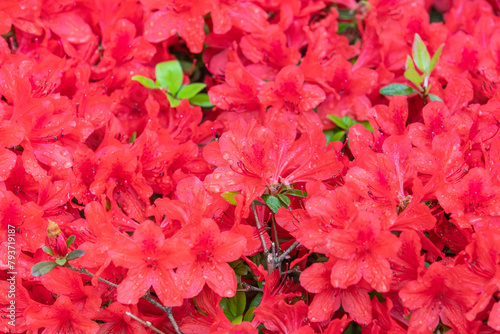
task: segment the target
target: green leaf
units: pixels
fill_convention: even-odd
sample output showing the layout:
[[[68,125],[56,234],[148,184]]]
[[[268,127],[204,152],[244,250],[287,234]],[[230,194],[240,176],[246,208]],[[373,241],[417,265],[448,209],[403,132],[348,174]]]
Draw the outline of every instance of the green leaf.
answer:
[[[176,96],[179,99],[190,99],[206,87],[206,84],[200,83],[191,83],[193,84],[185,85],[181,86],[181,87]]]
[[[331,142],[332,142],[331,138],[336,132],[335,130],[340,128],[336,128],[334,129],[328,129],[323,131],[324,134],[326,139],[326,143],[327,145]]]
[[[331,142],[342,141],[342,140],[344,137],[346,133],[346,131],[340,131],[336,133],[330,138],[330,140]]]
[[[72,236],[68,237],[66,243],[67,247],[70,247],[71,245],[74,241],[76,237],[75,235],[70,235]]]
[[[219,305],[223,310],[223,311],[227,318],[231,321],[235,318],[229,309],[229,299],[225,297],[220,299]]]
[[[56,259],[55,261],[57,265],[62,266],[66,264],[67,260],[66,258],[58,258],[60,259]]]
[[[201,93],[189,99],[190,103],[204,108],[211,108],[215,106],[210,102],[208,94],[204,93]]]
[[[255,205],[261,205],[266,206],[266,204],[260,201],[256,200],[255,199],[252,203]]]
[[[283,202],[280,201],[277,197],[270,195],[265,194],[261,196],[263,197],[262,198],[265,202],[269,209],[275,213],[277,213],[280,207],[286,207]]]
[[[406,69],[404,73],[404,77],[417,86],[421,86],[420,85],[423,81],[423,79],[421,75],[416,71],[414,63],[410,56],[408,54],[406,62]]]
[[[235,195],[237,195],[241,193],[239,192],[230,192],[228,191],[221,194],[222,198],[229,202],[232,205],[237,205],[237,200],[236,202]]]
[[[344,121],[344,120],[337,116],[332,114],[333,115],[327,115],[327,118],[331,120],[333,122],[339,127],[344,130],[348,128],[348,126]]]
[[[299,197],[307,197],[307,193],[308,192],[297,189],[289,189],[285,191],[284,194]]]
[[[291,203],[291,201],[286,195],[282,194],[279,194],[277,195],[280,200],[288,207]]]
[[[77,249],[72,251],[66,256],[66,260],[69,261],[82,257],[85,253],[84,251],[80,249]]]
[[[416,32],[415,35],[414,40],[412,48],[412,56],[416,66],[422,72],[427,75],[431,74],[430,73],[430,63],[431,61],[429,53],[426,46],[419,35]]]
[[[138,82],[144,86],[152,89],[158,88],[156,84],[152,79],[142,76],[136,75],[138,76],[133,76],[131,79]]]
[[[254,311],[257,308],[254,306],[252,307],[250,307],[245,314],[243,320],[249,322],[251,322],[255,316]]]
[[[175,96],[181,86],[183,78],[183,72],[179,60],[174,60],[172,61],[162,62],[157,64],[155,68],[155,72],[156,78],[161,88],[168,88],[169,93]]]
[[[46,253],[52,256],[54,256],[53,251],[51,250],[52,249],[46,246],[45,246],[41,248],[43,249],[42,250]]]
[[[346,115],[342,117],[343,122],[347,125],[347,129],[348,128],[358,123],[356,122],[358,121],[356,121],[348,116]]]
[[[180,100],[174,97],[168,93],[166,93],[166,95],[171,107],[175,108],[176,107],[180,104]]]
[[[433,71],[438,62],[441,55],[444,44],[442,44],[434,54],[431,60],[429,68],[429,73]]]
[[[136,139],[137,137],[137,132],[134,131],[129,141],[129,143],[133,143]]]
[[[410,95],[416,93],[418,93],[418,91],[411,87],[403,84],[392,84],[385,86],[380,89],[379,93],[386,96],[403,95]]]
[[[241,323],[243,319],[243,315],[239,315],[230,322],[234,325],[240,324]]]
[[[234,317],[237,317],[243,314],[246,304],[246,296],[244,292],[240,291],[235,293],[237,294],[233,297],[228,299],[228,306],[230,311]]]
[[[368,122],[370,121],[363,121],[359,122],[361,124],[368,130],[371,132],[375,131],[374,130],[370,123]]]
[[[57,264],[51,261],[44,261],[37,263],[33,266],[31,270],[31,274],[34,276],[41,276],[46,274],[53,270],[57,265]]]
[[[262,297],[263,297],[263,293],[258,293],[252,300],[249,305],[249,308],[256,307],[258,307],[260,305]]]
[[[443,101],[440,97],[433,94],[429,94],[428,96],[430,101],[438,101],[443,102]]]

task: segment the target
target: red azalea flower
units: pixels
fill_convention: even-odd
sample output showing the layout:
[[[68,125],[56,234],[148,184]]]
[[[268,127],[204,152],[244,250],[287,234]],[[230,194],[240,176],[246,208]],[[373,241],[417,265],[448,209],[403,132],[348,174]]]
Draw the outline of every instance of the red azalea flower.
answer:
[[[351,286],[346,289],[333,288],[330,278],[332,266],[336,260],[331,260],[326,263],[315,263],[302,272],[300,279],[301,284],[307,292],[315,293],[314,299],[309,306],[308,316],[311,321],[316,322],[321,322],[329,320],[331,316],[341,305],[353,320],[361,324],[367,324],[371,322],[372,318],[372,308],[370,302],[370,298],[367,290],[356,286]]]
[[[294,333],[307,324],[307,318],[308,307],[302,299],[294,303],[291,301],[287,302],[288,298],[292,299],[297,295],[294,293],[285,293],[290,283],[289,281],[281,282],[281,276],[278,269],[268,276],[265,281],[263,296],[259,305],[254,311],[255,316],[252,323],[256,325],[262,323],[268,331],[280,333]]]
[[[408,333],[433,332],[439,322],[439,317],[446,326],[454,328],[459,333],[468,333],[467,329],[468,325],[465,316],[467,309],[473,305],[476,300],[476,293],[460,284],[456,284],[462,280],[452,268],[448,268],[438,262],[433,262],[423,276],[416,280],[408,283],[399,293],[405,307],[413,311],[411,317]]]
[[[199,53],[203,51],[203,44],[205,36],[203,15],[207,14],[212,9],[212,4],[208,1],[186,1],[178,2],[171,0],[167,4],[161,3],[166,9],[161,8],[160,10],[153,13],[144,24],[145,26],[144,36],[148,42],[157,43],[164,41],[178,33],[186,42],[187,46],[192,53]]]
[[[315,181],[327,179],[342,169],[342,163],[338,161],[338,152],[333,149],[333,144],[326,147],[324,135],[318,130],[311,133],[303,133],[299,139],[295,140],[296,132],[284,124],[276,122],[272,123],[267,127],[259,126],[254,119],[248,124],[241,119],[233,125],[230,131],[223,134],[218,140],[207,145],[204,151],[204,158],[210,163],[219,167],[211,174],[206,177],[205,182],[208,192],[241,191],[245,198],[245,203],[238,203],[238,207],[243,207],[243,216],[247,216],[249,204],[267,188],[272,193],[284,185],[288,186],[292,183],[299,182]]]
[[[406,230],[399,235],[399,239],[402,243],[397,256],[390,259],[391,267],[393,273],[393,277],[390,290],[397,291],[404,287],[407,283],[418,279],[425,268],[424,265],[425,260],[423,255],[421,255],[422,247],[419,235],[414,230]]]
[[[264,84],[258,95],[263,107],[272,106],[279,109],[283,108],[298,113],[312,110],[325,100],[325,95],[323,90],[319,86],[308,84],[304,84],[304,75],[301,69],[296,66],[285,66],[276,76],[275,81]]]
[[[328,246],[330,254],[340,259],[332,266],[331,277],[331,284],[335,287],[344,289],[359,282],[362,277],[376,290],[380,292],[386,292],[390,290],[390,284],[392,277],[392,273],[388,259],[396,255],[401,243],[397,237],[391,233],[380,229],[380,223],[377,217],[366,212],[360,211],[355,219],[344,229],[335,229],[330,232],[328,236]]]
[[[500,290],[500,228],[482,228],[476,232],[472,241],[466,248],[464,252],[460,253],[457,259],[455,267],[458,273],[457,275],[464,278],[465,283],[470,287],[470,289],[479,293],[479,299],[472,309],[467,312],[466,316],[469,321],[473,321],[482,312],[492,306],[492,298],[496,291]],[[494,323],[493,309],[491,309],[490,318]]]
[[[129,269],[127,276],[118,286],[118,301],[127,304],[136,304],[141,296],[152,286],[162,302],[166,306],[178,306],[182,304],[182,297],[177,285],[173,269],[192,261],[194,256],[188,252],[188,245],[178,238],[166,239],[162,230],[151,221],[144,221],[135,231],[132,239],[126,238],[116,243],[108,253],[112,258],[115,264]]]
[[[74,306],[84,314],[90,317],[100,308],[102,301],[96,288],[90,285],[85,285],[82,281],[82,275],[72,271],[62,268],[56,268],[49,273],[41,277],[42,283],[50,292],[59,296],[63,295],[69,298]]]
[[[136,156],[126,147],[116,140],[111,139],[108,145],[103,144],[96,153],[95,158],[97,162],[94,180],[90,186],[90,191],[97,196],[107,194],[109,199],[113,204],[118,203],[123,210],[130,218],[142,221],[146,219],[145,215],[146,205],[149,205],[149,199],[153,192],[151,188],[146,182],[141,172],[141,167]]]
[[[53,334],[58,333],[70,333],[93,334],[99,331],[99,325],[90,319],[74,306],[70,298],[61,295],[52,306],[47,306],[37,303],[32,303],[25,311],[27,329],[35,331],[41,328],[45,328],[44,332]]]
[[[295,48],[287,45],[287,36],[279,25],[273,24],[262,30],[243,36],[239,45],[244,56],[254,63],[260,63],[269,64],[278,68],[281,68],[288,65],[296,65],[300,58],[300,52]]]
[[[0,236],[1,240],[8,240],[8,230],[14,228],[16,232],[16,244],[22,249],[31,252],[35,252],[38,248],[42,246],[45,241],[46,229],[47,224],[46,220],[42,218],[44,210],[33,202],[29,202],[22,204],[17,196],[11,192],[2,189],[0,193]]]
[[[467,228],[472,225],[478,228],[489,224],[494,219],[500,215],[500,187],[494,183],[492,181],[487,170],[480,168],[471,168],[461,181],[455,184],[449,185],[437,190],[436,195],[440,204],[447,212],[452,214],[452,219],[462,228]]]
[[[192,223],[184,227],[175,237],[183,237],[190,240],[190,259],[189,264],[179,267],[175,273],[180,282],[182,293],[184,298],[191,298],[196,296],[202,289],[205,283],[216,293],[220,296],[225,297],[233,297],[236,292],[236,277],[234,272],[227,262],[235,261],[242,256],[246,246],[246,241],[245,237],[229,231],[221,232],[216,223],[211,219],[201,219],[201,221]]]
[[[142,317],[138,313],[136,305],[126,306],[116,302],[114,302],[106,308],[101,308],[92,318],[103,321],[98,334],[111,333],[123,333],[125,334],[130,333],[137,334],[146,332],[142,324],[141,324],[126,314],[127,311],[139,317]]]

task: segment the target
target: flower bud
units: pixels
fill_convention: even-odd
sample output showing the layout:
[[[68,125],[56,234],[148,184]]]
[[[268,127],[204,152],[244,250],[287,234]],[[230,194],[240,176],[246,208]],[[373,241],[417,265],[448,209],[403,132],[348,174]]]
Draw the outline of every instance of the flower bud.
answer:
[[[66,242],[66,239],[63,234],[57,223],[53,222],[54,221],[49,220],[49,225],[47,229],[47,242],[48,246],[52,249],[55,258],[60,258],[66,256],[68,250]]]

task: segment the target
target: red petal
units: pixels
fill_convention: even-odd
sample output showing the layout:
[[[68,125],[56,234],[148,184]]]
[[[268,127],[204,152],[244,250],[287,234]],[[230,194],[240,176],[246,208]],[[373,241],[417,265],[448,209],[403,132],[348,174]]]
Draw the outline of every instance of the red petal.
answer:
[[[236,290],[236,278],[234,270],[226,263],[222,263],[214,264],[205,263],[203,274],[206,279],[207,285],[217,294],[221,296],[230,298],[235,296]]]
[[[230,262],[239,259],[245,250],[246,246],[246,239],[245,237],[235,233],[227,231],[221,233],[221,243],[213,250],[214,259],[219,262]]]
[[[496,302],[493,306],[490,312],[488,321],[488,325],[492,328],[497,331],[500,331],[500,302]]]
[[[331,314],[337,310],[340,306],[340,297],[338,296],[339,292],[338,289],[331,289],[323,291],[315,295],[313,301],[309,306],[308,315],[309,319],[313,322],[320,322],[328,320],[331,318]]]
[[[73,12],[64,12],[49,16],[47,22],[51,30],[53,31],[62,38],[66,39],[69,42],[75,44],[81,44],[89,42],[93,38],[93,34],[91,29],[89,25],[83,20],[81,16]]]
[[[9,148],[14,146],[19,145],[24,137],[24,127],[20,124],[11,122],[11,121],[6,120],[0,122],[0,146]]]
[[[388,292],[390,289],[390,284],[392,277],[392,273],[389,262],[384,259],[378,259],[373,256],[366,256],[364,263],[363,272],[363,276],[368,283],[376,290],[379,292]]]
[[[146,292],[151,286],[153,282],[153,269],[145,266],[137,269],[132,269],[127,273],[127,277],[118,285],[117,294],[117,301],[124,304],[137,304],[139,300]]]
[[[343,260],[341,259],[336,262],[332,268],[330,279],[333,287],[345,289],[352,285],[356,284],[360,281],[362,276],[358,261]]]
[[[205,38],[204,26],[205,22],[202,16],[197,16],[185,15],[181,20],[179,30],[179,34],[186,42],[187,46],[192,53],[199,53],[203,51],[203,45]]]
[[[180,290],[178,288],[174,276],[176,275],[172,269],[166,270],[161,267],[157,267],[154,273],[154,279],[152,283],[156,293],[162,302],[164,306],[170,307],[174,306],[178,306],[182,305],[183,301],[183,297]],[[186,284],[186,282],[183,283]]]
[[[367,290],[355,287],[350,287],[342,292],[341,298],[342,302],[342,306],[347,313],[353,318],[353,320],[361,324],[369,324],[372,319],[372,306],[369,295]]]
[[[307,291],[311,293],[319,293],[327,289],[331,289],[332,287],[330,280],[330,270],[328,270],[324,263],[314,263],[309,267],[302,272],[300,276],[300,282],[302,286]]]
[[[144,36],[148,42],[155,43],[159,43],[173,36],[178,32],[179,28],[179,23],[180,17],[174,13],[164,11],[160,11],[154,12],[147,20],[144,25]]]
[[[183,298],[192,298],[198,295],[202,290],[205,284],[205,280],[202,273],[203,273],[199,262],[195,261],[190,265],[178,267],[175,274],[179,282],[179,288],[181,291]]]
[[[0,181],[5,181],[9,176],[10,172],[14,167],[16,163],[17,158],[16,154],[11,151],[0,146]]]

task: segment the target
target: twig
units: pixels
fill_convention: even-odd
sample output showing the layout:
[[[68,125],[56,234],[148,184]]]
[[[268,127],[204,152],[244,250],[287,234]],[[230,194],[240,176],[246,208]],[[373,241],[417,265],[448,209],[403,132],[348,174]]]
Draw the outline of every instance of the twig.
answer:
[[[147,292],[142,298],[143,298],[152,304],[159,308],[165,312],[172,325],[174,329],[177,334],[183,334],[176,322],[173,316],[171,307],[166,307],[157,301]],[[95,275],[83,267],[79,269],[69,264],[68,263],[65,267],[69,269],[89,276],[94,277]],[[98,279],[99,281],[114,287],[117,289],[118,285],[100,277]]]
[[[148,321],[144,321],[141,319],[137,317],[129,312],[126,312],[126,316],[127,315],[145,326],[151,329],[155,332],[159,334],[165,334],[165,333],[155,327]]]
[[[148,301],[162,310],[166,313],[168,318],[173,326],[176,333],[179,334],[183,334],[178,326],[172,313],[172,307],[166,307],[162,305],[157,301],[147,292],[142,298],[146,299]]]
[[[274,215],[275,214],[271,215],[272,225],[273,232],[277,250],[279,251],[280,249],[280,245],[277,232],[276,221]]]
[[[252,202],[251,206],[254,216],[256,222],[256,226],[259,230],[260,231],[262,226],[261,225],[259,220],[258,215],[256,211],[255,204],[253,203]],[[265,240],[262,234],[260,232],[259,234],[264,251],[264,255],[268,256],[267,255],[269,251],[266,244]]]
[[[244,289],[237,289],[237,291],[247,292],[248,291],[252,291],[263,292],[263,289],[256,287],[253,286],[247,283],[243,282],[241,284],[243,288]]]
[[[81,269],[75,267],[70,264],[67,264],[65,267],[69,269],[77,272],[83,274],[93,277],[96,276],[83,267],[79,268]],[[119,287],[118,286],[118,285],[100,277],[99,276],[98,280],[115,288]]]
[[[295,241],[286,251],[277,258],[276,257],[276,262],[277,264],[281,264],[281,263],[286,257],[287,256],[300,244],[298,241]]]

